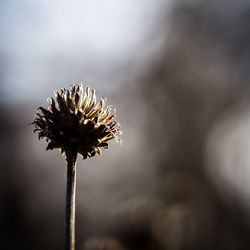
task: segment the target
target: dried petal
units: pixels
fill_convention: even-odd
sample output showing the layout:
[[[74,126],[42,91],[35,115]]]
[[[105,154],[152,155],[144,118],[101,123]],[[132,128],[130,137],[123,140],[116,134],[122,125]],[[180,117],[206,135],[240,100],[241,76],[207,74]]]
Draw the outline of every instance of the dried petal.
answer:
[[[113,120],[115,116],[115,109],[111,106],[104,108],[106,99],[102,97],[97,103],[96,98],[95,90],[91,90],[88,85],[85,89],[82,85],[76,84],[71,87],[71,90],[63,89],[55,93],[56,99],[51,98],[47,99],[49,104],[47,109],[41,107],[37,110],[35,119],[33,123],[35,127],[34,132],[38,132],[38,139],[45,137],[48,143],[47,150],[56,148],[60,148],[61,153],[70,152],[80,153],[83,157],[83,159],[101,154],[101,148],[108,148],[108,141],[112,139],[118,139],[121,133],[119,124]]]

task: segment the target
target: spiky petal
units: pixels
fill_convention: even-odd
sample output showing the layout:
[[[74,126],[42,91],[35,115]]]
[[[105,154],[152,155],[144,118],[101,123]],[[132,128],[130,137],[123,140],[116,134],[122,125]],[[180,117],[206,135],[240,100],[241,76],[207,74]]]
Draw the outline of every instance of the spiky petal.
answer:
[[[39,107],[36,113],[36,117],[33,123],[36,126],[34,132],[38,132],[39,139],[45,137],[48,143],[47,150],[57,148],[61,149],[61,153],[70,152],[75,154],[80,153],[85,160],[88,157],[92,157],[96,155],[101,155],[101,148],[108,148],[108,142],[112,139],[120,140],[121,131],[118,123],[114,120],[115,116],[115,109],[111,106],[105,107],[106,98],[102,98],[97,102],[95,91],[88,86],[85,88],[80,84],[74,84],[70,90],[64,89],[55,92],[55,98],[49,98],[48,101],[49,104],[47,109]]]

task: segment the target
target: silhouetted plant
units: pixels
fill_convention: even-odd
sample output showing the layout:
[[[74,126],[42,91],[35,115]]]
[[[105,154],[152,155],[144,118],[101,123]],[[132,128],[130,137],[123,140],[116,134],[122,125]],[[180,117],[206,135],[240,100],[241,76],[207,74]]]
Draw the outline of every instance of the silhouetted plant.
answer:
[[[108,142],[112,139],[120,140],[121,131],[118,123],[114,120],[115,116],[115,109],[111,106],[105,107],[105,98],[102,97],[97,103],[96,98],[95,90],[88,87],[84,88],[82,84],[74,84],[70,90],[62,89],[55,93],[55,101],[52,97],[48,99],[49,104],[47,109],[42,107],[38,108],[34,122],[35,128],[34,132],[38,132],[39,139],[45,137],[48,144],[46,150],[50,149],[59,148],[61,153],[65,155],[67,166],[66,208],[66,232],[65,250],[75,250],[75,206],[76,184],[76,164],[77,154],[80,153],[84,159],[101,154],[101,148],[108,148]]]

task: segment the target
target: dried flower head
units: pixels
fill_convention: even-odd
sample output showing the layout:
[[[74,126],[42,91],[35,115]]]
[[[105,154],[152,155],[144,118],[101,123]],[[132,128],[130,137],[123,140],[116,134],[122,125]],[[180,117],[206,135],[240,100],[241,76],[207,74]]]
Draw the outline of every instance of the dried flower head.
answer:
[[[35,128],[34,132],[38,131],[38,135],[39,139],[45,137],[48,143],[46,150],[50,149],[59,148],[61,149],[61,154],[66,153],[66,157],[69,152],[75,154],[80,153],[84,159],[101,154],[101,148],[108,148],[108,142],[112,139],[120,140],[121,131],[118,123],[114,120],[115,116],[115,109],[111,106],[105,107],[105,98],[102,97],[97,103],[96,98],[95,90],[88,87],[84,88],[82,84],[76,84],[71,87],[71,90],[63,89],[55,93],[55,101],[52,97],[48,99],[48,109],[41,107],[39,107],[36,113],[37,118],[34,121]]]

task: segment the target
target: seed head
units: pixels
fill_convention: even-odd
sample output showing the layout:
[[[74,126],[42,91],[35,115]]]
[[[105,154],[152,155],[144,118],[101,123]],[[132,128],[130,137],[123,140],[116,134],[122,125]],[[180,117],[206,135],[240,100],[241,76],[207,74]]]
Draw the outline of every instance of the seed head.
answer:
[[[36,112],[36,117],[33,123],[36,126],[34,132],[38,132],[38,139],[45,137],[48,144],[46,150],[57,148],[61,149],[61,154],[66,153],[66,157],[69,152],[75,154],[80,153],[84,159],[101,154],[101,148],[108,148],[108,142],[112,139],[120,140],[121,131],[118,123],[114,120],[115,116],[115,109],[111,106],[104,107],[106,100],[102,97],[97,103],[95,91],[88,86],[85,89],[82,84],[74,84],[69,91],[65,88],[55,92],[55,101],[52,97],[48,99],[48,108],[39,107]]]

